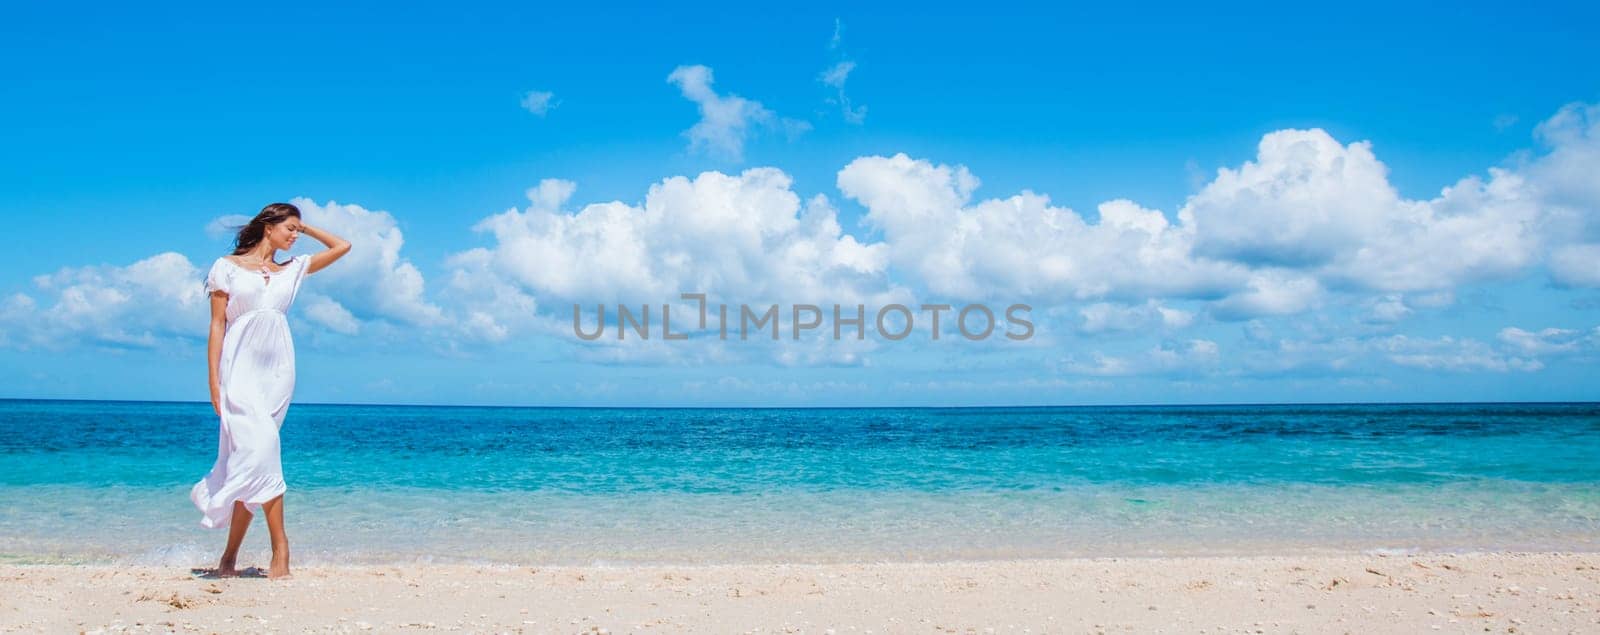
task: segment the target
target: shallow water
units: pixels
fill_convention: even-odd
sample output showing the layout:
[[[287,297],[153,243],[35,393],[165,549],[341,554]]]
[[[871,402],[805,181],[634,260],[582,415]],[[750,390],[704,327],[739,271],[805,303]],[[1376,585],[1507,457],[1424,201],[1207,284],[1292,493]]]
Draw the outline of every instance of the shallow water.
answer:
[[[289,532],[297,562],[452,562],[579,563],[899,560],[1382,550],[1600,550],[1600,404],[884,409],[606,409],[295,405],[282,430]],[[220,549],[225,532],[202,529],[186,493],[215,460],[217,423],[208,403],[0,401],[0,561],[207,564]],[[265,523],[258,518],[247,542],[248,554],[266,554]]]

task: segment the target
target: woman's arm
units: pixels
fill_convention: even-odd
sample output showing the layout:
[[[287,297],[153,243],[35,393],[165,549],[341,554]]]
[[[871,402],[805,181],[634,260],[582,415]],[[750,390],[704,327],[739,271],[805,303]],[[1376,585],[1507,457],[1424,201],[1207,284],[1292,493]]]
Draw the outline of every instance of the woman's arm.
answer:
[[[220,417],[220,394],[219,369],[223,340],[226,328],[226,312],[228,301],[228,295],[221,290],[211,293],[211,318],[209,327],[208,348],[208,370],[211,401],[216,412]]]
[[[300,233],[311,236],[328,247],[327,249],[312,255],[307,268],[307,274],[313,273],[329,265],[349,252],[351,248],[351,243],[324,230],[301,223],[300,228]]]

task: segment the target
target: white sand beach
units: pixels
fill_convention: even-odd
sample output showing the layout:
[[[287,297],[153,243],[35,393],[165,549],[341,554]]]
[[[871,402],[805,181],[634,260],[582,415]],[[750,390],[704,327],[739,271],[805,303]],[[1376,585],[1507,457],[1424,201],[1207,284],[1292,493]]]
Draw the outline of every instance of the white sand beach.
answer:
[[[272,581],[262,578],[202,579],[184,568],[88,565],[0,565],[0,632],[409,632],[423,630],[471,632],[750,632],[867,633],[1230,632],[1257,633],[1488,632],[1503,633],[1600,632],[1600,553],[1489,553],[1477,554],[1107,558],[980,562],[679,566],[310,566],[298,568],[292,580]]]

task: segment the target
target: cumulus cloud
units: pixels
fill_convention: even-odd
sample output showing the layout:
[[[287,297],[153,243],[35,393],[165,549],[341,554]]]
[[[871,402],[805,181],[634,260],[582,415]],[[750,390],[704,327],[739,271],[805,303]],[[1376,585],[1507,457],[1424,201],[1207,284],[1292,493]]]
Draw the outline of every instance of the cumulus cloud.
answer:
[[[1433,290],[1516,273],[1535,261],[1539,242],[1531,227],[1539,208],[1516,174],[1494,169],[1488,182],[1472,176],[1444,190],[1439,197],[1425,201],[1404,199],[1388,181],[1388,168],[1376,158],[1368,141],[1342,145],[1321,129],[1276,131],[1261,139],[1256,158],[1235,169],[1224,168],[1180,209],[1180,217],[1192,220],[1195,230],[1195,254],[1260,267],[1274,267],[1307,273],[1329,286],[1382,291]]]
[[[1319,265],[1359,246],[1394,213],[1396,198],[1386,179],[1386,168],[1372,155],[1369,143],[1342,145],[1322,130],[1282,130],[1267,134],[1259,143],[1256,158],[1237,169],[1221,168],[1212,181],[1186,203],[1186,214],[1197,219],[1196,252],[1209,256],[1266,265],[1285,266]]]
[[[571,337],[570,304],[663,303],[683,292],[706,292],[713,302],[863,304],[1004,300],[1060,309],[1067,327],[1086,334],[1162,329],[1164,337],[1205,319],[1242,320],[1306,314],[1324,307],[1353,307],[1362,322],[1387,325],[1453,302],[1459,286],[1531,271],[1542,261],[1557,284],[1600,287],[1600,180],[1591,178],[1600,162],[1597,106],[1571,105],[1537,127],[1545,151],[1452,184],[1430,199],[1400,197],[1369,143],[1342,143],[1321,130],[1284,130],[1265,135],[1252,160],[1222,170],[1171,214],[1118,198],[1081,213],[1030,190],[978,199],[980,179],[966,168],[902,155],[858,157],[837,172],[837,189],[864,208],[865,239],[846,233],[828,196],[797,193],[788,174],[771,167],[663,178],[639,202],[601,201],[573,205],[577,184],[550,178],[527,191],[528,205],[485,217],[473,227],[490,242],[448,258],[443,286],[430,295],[419,270],[403,256],[403,235],[393,215],[353,205],[295,199],[309,222],[349,238],[357,247],[336,266],[318,273],[303,299],[305,319],[334,333],[369,334],[372,322],[415,326],[460,339],[499,343],[524,332]],[[69,268],[36,279],[34,287],[0,302],[0,340],[8,346],[37,346],[76,336],[115,346],[148,346],[191,329],[204,312],[196,268],[179,254],[162,254],[124,267]],[[1401,336],[1277,344],[1266,326],[1253,321],[1249,329],[1266,366],[1301,361],[1337,370],[1364,360],[1449,371],[1534,371],[1553,358],[1593,354],[1596,334],[1580,330],[1507,328],[1491,339]],[[691,139],[705,148],[740,151],[752,128],[777,118],[759,104],[712,91],[710,68],[681,66],[670,79],[703,109]],[[1212,340],[1176,340],[1145,351],[1072,358],[1061,367],[1075,374],[1112,375],[1205,368],[1221,354]],[[651,358],[720,363],[738,356],[719,346],[673,349],[631,342],[588,346],[594,359],[619,363]],[[778,363],[870,365],[873,347],[782,345],[768,347]],[[244,217],[223,217],[207,227],[218,238]]]
[[[756,128],[777,126],[792,137],[811,128],[806,122],[779,117],[760,103],[732,94],[720,95],[712,87],[714,79],[712,69],[702,65],[678,66],[668,77],[667,81],[678,86],[684,97],[697,104],[701,119],[683,134],[690,140],[690,151],[704,151],[716,157],[734,162],[742,162],[745,142]]]
[[[308,224],[325,229],[350,241],[353,249],[335,264],[312,275],[316,290],[326,301],[318,301],[319,311],[307,316],[337,332],[353,332],[355,321],[383,320],[394,324],[418,326],[441,326],[447,321],[444,310],[426,298],[424,276],[401,252],[405,241],[396,219],[389,212],[368,210],[359,205],[330,202],[321,205],[307,198],[295,198],[291,202],[299,208]]]
[[[1600,240],[1600,226],[1596,226],[1594,205],[1600,201],[1600,183],[1594,177],[1594,167],[1600,160],[1600,104],[1570,103],[1536,127],[1535,136],[1547,149],[1547,153],[1534,159],[1523,168],[1535,183],[1545,201],[1558,209],[1562,216],[1581,217],[1571,219],[1584,230],[1579,237],[1584,242]]]
[[[5,344],[14,348],[55,350],[82,343],[117,349],[157,349],[203,332],[208,306],[200,281],[204,274],[180,253],[164,252],[124,266],[106,265],[63,268],[53,273],[34,276],[32,293],[14,293],[0,310],[0,328]]]
[[[209,308],[202,286],[204,271],[183,255],[167,251],[124,266],[105,265],[67,268],[34,277],[32,291],[11,295],[0,312],[0,338],[7,346],[56,349],[82,343],[118,348],[176,348],[203,334]],[[293,200],[309,223],[349,239],[355,247],[335,265],[313,275],[298,301],[305,319],[334,333],[359,334],[365,321],[379,320],[402,325],[438,327],[448,324],[444,310],[426,299],[422,274],[399,253],[404,241],[395,219],[386,212],[367,210],[357,205],[319,204],[299,197]],[[207,233],[223,238],[249,218],[227,215],[209,222]]]
[[[1211,305],[1212,315],[1225,320],[1242,320],[1260,316],[1288,315],[1302,312],[1316,305],[1322,295],[1322,288],[1319,282],[1314,278],[1278,268],[1270,268],[1251,273],[1242,289]]]
[[[536,116],[543,117],[560,103],[553,101],[554,93],[546,91],[528,91],[523,96],[520,102],[521,107]]]
[[[1600,289],[1600,179],[1594,175],[1600,174],[1600,104],[1574,104],[1565,106],[1535,129],[1536,138],[1548,148],[1547,153],[1532,160],[1520,168],[1547,211],[1541,225],[1554,244],[1548,263],[1552,277],[1559,285]]]
[[[1214,298],[1243,287],[1250,271],[1242,265],[1196,258],[1191,255],[1192,229],[1171,224],[1163,214],[1122,199],[1099,205],[1099,223],[1090,223],[1071,209],[1052,205],[1048,197],[1027,190],[1008,198],[971,202],[971,195],[980,183],[965,167],[940,165],[901,155],[856,158],[837,174],[838,189],[867,208],[866,224],[883,233],[894,269],[935,293],[971,299],[1024,297],[1046,302],[1110,299],[1139,303],[1153,297]]]
[[[1208,300],[1211,316],[1227,320],[1302,313],[1322,306],[1331,292],[1390,300],[1372,304],[1371,322],[1395,322],[1417,308],[1448,304],[1458,286],[1521,275],[1543,260],[1558,284],[1600,287],[1600,178],[1600,107],[1571,105],[1538,127],[1538,136],[1550,151],[1515,166],[1490,168],[1486,177],[1467,176],[1424,201],[1400,196],[1368,142],[1342,144],[1322,130],[1282,130],[1264,135],[1255,158],[1235,168],[1223,168],[1171,216],[1124,199],[1102,203],[1096,223],[1027,189],[1003,199],[972,200],[980,180],[966,169],[901,155],[860,157],[838,172],[838,189],[867,208],[866,224],[883,233],[894,270],[937,292],[965,297],[1022,296],[1056,302],[1077,299],[1139,301],[1180,298]]]
[[[1593,176],[1600,167],[1600,105],[1568,104],[1536,128],[1536,137],[1547,149],[1507,167],[1490,167],[1486,177],[1468,176],[1427,200],[1404,199],[1387,180],[1387,167],[1376,158],[1368,142],[1342,145],[1322,130],[1283,130],[1264,136],[1255,159],[1236,169],[1225,168],[1179,211],[1195,223],[1195,253],[1256,266],[1281,266],[1316,276],[1325,286],[1363,291],[1447,291],[1455,286],[1518,275],[1543,258],[1555,282],[1569,286],[1600,287],[1600,180]]]
[[[1600,244],[1575,244],[1556,248],[1550,256],[1549,265],[1553,279],[1559,284],[1565,286],[1595,288],[1600,288]]]
[[[466,300],[466,309],[479,313],[495,326],[510,329],[539,328],[525,316],[541,304],[550,304],[570,338],[570,304],[659,304],[678,301],[680,293],[706,293],[710,303],[862,303],[877,306],[910,297],[887,278],[887,249],[882,243],[864,244],[842,231],[834,208],[823,195],[801,200],[787,174],[772,168],[752,168],[734,176],[711,170],[693,178],[671,177],[651,186],[641,205],[618,201],[591,203],[571,212],[563,209],[576,189],[572,182],[550,179],[529,191],[530,205],[482,219],[473,229],[493,237],[494,245],[471,249],[450,257],[451,292]]]
[[[360,330],[360,321],[340,303],[320,293],[303,293],[298,299],[298,303],[303,307],[303,313],[310,321],[334,332],[349,335],[356,335]]]
[[[35,277],[33,291],[13,294],[0,311],[0,342],[12,347],[64,348],[79,344],[132,348],[181,347],[194,337],[203,337],[209,306],[201,284],[205,272],[182,254],[167,251],[125,266],[70,267]],[[449,323],[443,309],[427,300],[422,275],[400,252],[404,241],[395,219],[389,213],[329,202],[323,206],[302,197],[292,200],[309,223],[349,239],[355,248],[335,265],[314,274],[298,301],[308,322],[337,333],[356,335],[367,321],[379,320],[399,325],[440,327]],[[241,216],[222,216],[207,223],[206,232],[215,238],[227,238],[249,218]],[[201,263],[208,268],[212,258]]]

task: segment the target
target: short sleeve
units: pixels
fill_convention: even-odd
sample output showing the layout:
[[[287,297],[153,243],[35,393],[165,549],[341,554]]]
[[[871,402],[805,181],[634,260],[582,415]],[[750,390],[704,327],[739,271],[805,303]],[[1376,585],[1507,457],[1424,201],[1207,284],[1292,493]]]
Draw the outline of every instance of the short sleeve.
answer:
[[[311,254],[302,254],[295,257],[295,260],[299,261],[297,277],[302,279],[309,275],[309,262],[311,258]]]
[[[204,293],[208,297],[217,290],[231,295],[231,278],[232,269],[222,258],[218,258],[214,263],[204,282]]]

